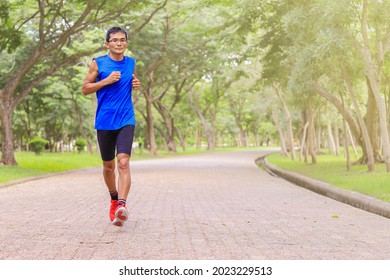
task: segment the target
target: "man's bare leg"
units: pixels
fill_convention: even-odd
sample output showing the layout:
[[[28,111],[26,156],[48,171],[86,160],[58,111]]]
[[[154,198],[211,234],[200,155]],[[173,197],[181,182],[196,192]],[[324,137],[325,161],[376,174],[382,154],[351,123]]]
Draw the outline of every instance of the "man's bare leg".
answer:
[[[103,177],[111,197],[111,202],[109,212],[109,216],[111,221],[114,221],[115,217],[115,212],[118,206],[118,194],[116,186],[115,164],[115,160],[110,160],[112,161],[103,161]]]
[[[128,218],[128,212],[126,206],[126,201],[130,190],[131,182],[130,169],[129,162],[130,156],[126,154],[122,153],[117,155],[118,165],[118,171],[119,175],[118,182],[118,207],[115,213],[115,218],[113,224],[117,226],[123,226],[123,224]]]
[[[131,181],[130,168],[129,164],[130,156],[127,154],[123,154],[123,153],[117,155],[118,163],[118,171],[119,175],[118,182],[118,198],[121,199],[126,200],[128,196],[130,189],[131,185]]]
[[[106,185],[110,193],[111,192],[116,190],[116,185],[115,166],[115,160],[110,160],[112,161],[103,161],[103,177]]]

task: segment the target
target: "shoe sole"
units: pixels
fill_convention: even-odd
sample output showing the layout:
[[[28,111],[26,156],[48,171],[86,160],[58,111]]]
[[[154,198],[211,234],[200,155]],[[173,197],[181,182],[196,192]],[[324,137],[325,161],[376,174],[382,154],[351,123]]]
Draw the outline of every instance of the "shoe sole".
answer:
[[[113,225],[121,227],[128,218],[128,212],[125,207],[120,207],[120,208],[116,210],[115,214],[115,218],[112,223]]]

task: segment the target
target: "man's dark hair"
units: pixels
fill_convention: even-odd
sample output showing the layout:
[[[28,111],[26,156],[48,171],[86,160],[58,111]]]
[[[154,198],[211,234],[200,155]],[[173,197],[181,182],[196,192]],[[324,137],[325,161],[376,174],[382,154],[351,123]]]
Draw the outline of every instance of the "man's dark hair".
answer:
[[[112,34],[119,33],[124,33],[126,38],[126,40],[128,40],[128,36],[127,32],[124,28],[117,26],[109,28],[106,34],[106,42],[109,42],[110,38],[111,33]]]

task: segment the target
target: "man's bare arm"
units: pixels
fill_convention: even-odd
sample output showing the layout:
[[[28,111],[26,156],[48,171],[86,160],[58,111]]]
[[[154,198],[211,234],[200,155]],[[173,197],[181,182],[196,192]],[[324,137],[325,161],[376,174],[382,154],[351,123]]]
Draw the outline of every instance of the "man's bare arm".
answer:
[[[93,60],[89,68],[89,70],[85,78],[84,82],[82,86],[82,92],[85,96],[86,95],[94,93],[105,86],[113,83],[119,81],[120,77],[120,72],[114,71],[106,78],[100,81],[95,82],[98,75],[98,68],[97,64],[95,60]]]

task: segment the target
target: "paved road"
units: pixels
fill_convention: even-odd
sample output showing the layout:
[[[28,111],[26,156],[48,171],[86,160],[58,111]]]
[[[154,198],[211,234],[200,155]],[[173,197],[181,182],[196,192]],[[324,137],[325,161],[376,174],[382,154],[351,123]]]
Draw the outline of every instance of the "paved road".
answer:
[[[124,227],[118,228],[111,225],[108,218],[109,198],[102,179],[100,168],[77,171],[52,177],[26,182],[0,189],[0,259],[42,259],[46,260],[57,259],[75,260],[90,259],[118,260],[129,259],[177,259],[181,260],[264,259],[272,260],[338,259],[369,260],[390,259],[390,220],[338,202],[269,175],[257,167],[254,161],[265,151],[205,154],[132,162],[132,187],[128,202],[130,217]]]

